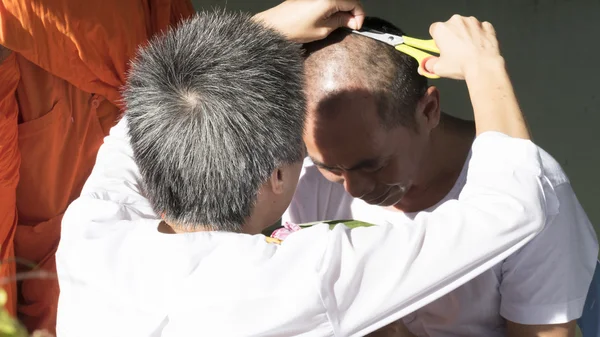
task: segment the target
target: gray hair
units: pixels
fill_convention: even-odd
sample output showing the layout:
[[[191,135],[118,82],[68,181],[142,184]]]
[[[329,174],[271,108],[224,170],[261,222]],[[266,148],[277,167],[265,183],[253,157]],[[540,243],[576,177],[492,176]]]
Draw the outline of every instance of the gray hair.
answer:
[[[244,223],[251,214],[260,188],[278,167],[303,160],[304,147],[302,138],[306,107],[303,85],[303,63],[301,46],[286,40],[282,35],[256,22],[247,13],[201,12],[160,36],[154,38],[141,50],[133,61],[123,96],[135,162],[139,166],[146,195],[157,212],[164,214],[165,220],[192,230],[201,226],[223,231],[240,231]]]

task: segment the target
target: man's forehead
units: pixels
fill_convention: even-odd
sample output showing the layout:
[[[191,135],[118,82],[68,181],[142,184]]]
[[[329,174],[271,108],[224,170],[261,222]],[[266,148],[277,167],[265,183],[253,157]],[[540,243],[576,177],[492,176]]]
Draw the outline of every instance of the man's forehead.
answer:
[[[322,87],[311,90],[307,90],[308,108],[308,118],[318,119],[322,117],[330,117],[336,113],[342,113],[348,117],[362,119],[376,116],[378,111],[378,95],[369,88],[359,83],[349,83],[342,85],[334,81],[332,81]]]
[[[379,132],[376,130],[371,130],[359,121],[349,128],[348,123],[342,125],[333,121],[329,121],[317,127],[308,128],[304,138],[308,154],[316,165],[327,168],[334,168],[355,169],[358,167],[371,167],[380,161],[386,150],[385,143],[385,131],[378,127]]]
[[[364,91],[370,90],[370,87],[368,86],[366,81],[363,81],[361,76],[352,76],[355,74],[343,74],[333,69],[326,69],[317,76],[308,77],[307,79],[306,86],[309,100],[320,100],[339,94],[347,92]]]

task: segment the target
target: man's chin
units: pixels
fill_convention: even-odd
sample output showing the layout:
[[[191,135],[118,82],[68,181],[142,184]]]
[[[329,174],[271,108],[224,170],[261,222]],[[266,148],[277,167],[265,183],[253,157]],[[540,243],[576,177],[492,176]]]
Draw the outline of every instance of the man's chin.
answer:
[[[390,194],[375,200],[368,201],[364,200],[367,203],[374,206],[387,207],[395,205],[401,201],[404,195],[405,194]]]

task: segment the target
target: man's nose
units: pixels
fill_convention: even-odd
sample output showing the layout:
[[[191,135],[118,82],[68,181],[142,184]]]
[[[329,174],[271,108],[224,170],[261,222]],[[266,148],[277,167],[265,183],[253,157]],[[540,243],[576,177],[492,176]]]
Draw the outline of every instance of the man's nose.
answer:
[[[343,176],[344,180],[343,184],[346,191],[351,195],[356,198],[360,198],[372,192],[374,188],[373,181],[369,178],[356,172],[344,172]]]

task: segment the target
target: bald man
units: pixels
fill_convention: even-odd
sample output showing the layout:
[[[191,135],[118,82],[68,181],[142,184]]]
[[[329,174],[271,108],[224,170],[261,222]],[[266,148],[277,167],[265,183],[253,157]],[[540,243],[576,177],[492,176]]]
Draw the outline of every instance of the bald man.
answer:
[[[381,42],[340,30],[333,33],[327,39],[307,45],[306,67],[308,102],[308,119],[304,139],[310,159],[305,161],[297,192],[283,220],[298,223],[335,219],[355,219],[383,225],[398,223],[423,212],[428,213],[457,198],[465,184],[475,131],[473,122],[456,118],[442,112],[439,90],[416,72],[418,64],[410,57]],[[580,317],[595,265],[598,249],[596,234],[572,189],[568,178],[557,162],[547,152],[540,150],[544,167],[558,196],[561,212],[555,217],[549,217],[543,232],[525,247],[473,280],[436,301],[402,319],[408,328],[416,336],[574,336],[575,320]],[[363,26],[402,35],[401,30],[378,18],[367,18]],[[471,89],[471,97],[478,95]]]

